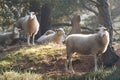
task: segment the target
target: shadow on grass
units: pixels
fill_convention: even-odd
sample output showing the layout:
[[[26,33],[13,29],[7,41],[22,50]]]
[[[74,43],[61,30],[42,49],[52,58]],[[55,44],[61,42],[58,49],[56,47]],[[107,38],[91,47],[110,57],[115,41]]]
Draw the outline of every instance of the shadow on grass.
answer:
[[[120,80],[120,75],[119,77],[120,73],[120,69],[115,69],[117,70],[110,71],[106,71],[102,70],[95,72],[91,72],[81,75],[69,75],[56,77],[52,77],[51,80]],[[43,79],[46,79],[44,76]]]
[[[104,80],[120,80],[120,68],[117,69],[107,76],[106,77]]]

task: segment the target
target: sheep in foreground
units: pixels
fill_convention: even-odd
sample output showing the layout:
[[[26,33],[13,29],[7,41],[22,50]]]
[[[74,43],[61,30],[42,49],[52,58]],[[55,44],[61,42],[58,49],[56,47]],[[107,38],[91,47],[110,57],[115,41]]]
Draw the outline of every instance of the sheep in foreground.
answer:
[[[63,38],[64,40],[65,32],[62,28],[60,28],[55,31],[57,32],[49,31],[48,31],[42,36],[37,40],[37,42],[42,44],[46,44],[50,42],[57,43],[58,44],[62,44]],[[49,33],[51,34],[48,34]]]
[[[97,67],[98,55],[104,53],[106,50],[108,46],[109,42],[109,34],[106,28],[102,26],[99,28],[98,27],[99,31],[97,33],[85,35],[86,34],[73,34],[69,35],[66,39],[66,46],[67,56],[66,69],[67,71],[70,70],[74,73],[74,70],[73,70],[71,58],[73,53],[76,52],[80,53],[85,55],[94,54],[95,58],[95,71],[97,71]]]
[[[15,28],[14,27],[13,31],[9,32],[6,32],[2,34],[0,34],[0,43],[3,47],[7,41],[12,41],[19,38],[19,30],[21,29]]]
[[[32,44],[34,45],[35,44],[34,41],[35,35],[38,33],[39,29],[39,23],[37,19],[36,14],[34,12],[30,12],[28,16],[27,14],[25,17],[20,18],[17,22],[17,26],[20,28],[24,29],[24,30],[27,35],[27,44],[30,45],[31,45],[30,42],[30,38],[32,35]]]

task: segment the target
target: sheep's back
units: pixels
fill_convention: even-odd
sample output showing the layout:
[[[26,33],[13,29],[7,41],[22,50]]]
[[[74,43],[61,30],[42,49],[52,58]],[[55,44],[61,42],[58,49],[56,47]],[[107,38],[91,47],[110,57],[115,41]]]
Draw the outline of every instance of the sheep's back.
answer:
[[[55,33],[47,35],[43,35],[36,41],[39,43],[48,43],[53,41],[53,36],[54,38]]]
[[[102,46],[98,44],[97,40],[96,42],[96,37],[94,36],[98,36],[96,34],[90,35],[92,34],[88,35],[77,34],[73,34],[69,36],[68,35],[66,42],[66,46],[69,47],[73,48],[74,52],[78,52],[84,54],[91,54],[98,51],[98,49],[100,49]],[[97,47],[99,46],[100,48]]]

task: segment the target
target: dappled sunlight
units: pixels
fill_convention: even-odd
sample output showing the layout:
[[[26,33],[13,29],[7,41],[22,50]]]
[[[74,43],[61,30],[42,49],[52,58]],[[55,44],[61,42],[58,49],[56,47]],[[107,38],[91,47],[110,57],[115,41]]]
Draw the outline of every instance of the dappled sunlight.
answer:
[[[42,78],[43,77],[39,74],[37,74],[29,72],[21,73],[13,71],[8,71],[10,72],[4,72],[3,75],[0,75],[0,79],[3,80],[41,80]]]
[[[10,51],[8,55],[7,52],[5,56],[0,59],[0,69],[1,67],[0,71],[2,71],[4,69],[8,70],[23,71],[31,71],[39,73],[39,72],[41,73],[45,72],[44,73],[48,70],[48,72],[50,68],[52,69],[56,69],[55,65],[56,67],[56,64],[57,60],[61,59],[63,53],[65,53],[65,45],[60,45],[52,43],[51,43],[47,45],[38,45],[31,47],[24,46],[19,49],[14,51],[15,50]],[[53,65],[55,68],[52,68]],[[64,65],[64,63],[61,64]]]

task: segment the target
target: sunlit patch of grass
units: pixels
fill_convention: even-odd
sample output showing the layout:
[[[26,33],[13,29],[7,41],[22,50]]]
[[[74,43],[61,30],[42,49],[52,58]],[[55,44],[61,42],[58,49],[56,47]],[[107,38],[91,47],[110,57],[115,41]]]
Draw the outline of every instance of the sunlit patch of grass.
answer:
[[[41,75],[40,74],[30,73],[32,72],[19,73],[17,72],[12,71],[8,72],[4,72],[1,76],[0,74],[0,80],[41,80]]]
[[[5,66],[10,65],[8,64],[12,64],[8,61],[2,61],[1,60],[0,65]]]
[[[23,69],[27,67],[25,66],[31,66],[27,68],[28,71],[35,70],[37,71],[38,67],[37,69],[36,66],[33,65],[39,63],[40,60],[47,60],[48,63],[52,58],[53,57],[56,55],[62,55],[62,52],[65,51],[65,46],[63,45],[59,45],[51,43],[47,45],[38,45],[31,47],[23,47],[15,51],[12,51],[7,54],[4,56],[0,58],[0,71],[13,70],[17,71],[18,70],[22,70],[20,69],[25,70]]]
[[[45,75],[33,73],[31,72],[23,72],[25,73],[17,72],[13,71],[5,72],[2,74],[0,74],[0,80],[120,80],[119,73],[120,75],[120,69],[114,69],[107,71],[106,71],[102,69],[99,70],[95,72],[90,72],[83,75],[74,75],[76,74],[71,75],[67,75],[59,76],[49,77]]]

